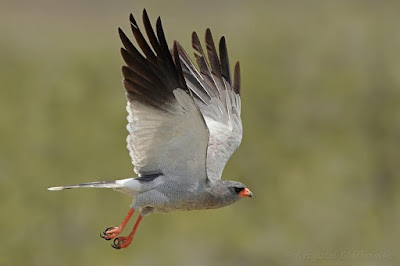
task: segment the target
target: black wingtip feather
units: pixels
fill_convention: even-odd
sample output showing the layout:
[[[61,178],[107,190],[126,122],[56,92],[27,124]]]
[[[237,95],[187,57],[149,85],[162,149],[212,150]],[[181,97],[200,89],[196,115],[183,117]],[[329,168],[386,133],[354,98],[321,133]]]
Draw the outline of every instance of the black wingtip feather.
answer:
[[[233,88],[234,92],[240,95],[241,84],[240,71],[240,65],[239,61],[235,64],[234,73],[234,83]]]
[[[180,80],[177,71],[178,71],[176,65],[173,60],[170,52],[168,46],[164,32],[161,19],[162,18],[158,17],[156,23],[156,29],[157,35],[161,49],[164,58],[166,58],[166,66],[168,67],[170,74],[173,74],[173,80],[178,81],[176,80]],[[184,89],[186,84],[181,84],[181,82],[177,83],[173,83],[174,86],[178,86]]]
[[[182,68],[180,62],[179,54],[178,51],[178,47],[179,43],[176,41],[174,41],[173,50],[174,59],[176,66],[178,76],[181,84],[184,85],[184,88],[181,88],[187,91],[189,91],[187,87],[186,81],[185,81]]]
[[[130,17],[131,27],[132,33],[133,33],[137,43],[142,50],[146,57],[148,59],[152,62],[155,62],[156,58],[156,57],[145,39],[138,26],[136,20],[135,20],[133,15],[131,13]]]
[[[119,35],[122,42],[125,48],[132,53],[138,52],[134,46],[126,35],[123,31],[123,30],[119,28]]]
[[[220,39],[219,46],[219,51],[221,67],[221,72],[222,76],[226,79],[228,83],[232,86],[232,83],[230,73],[229,59],[227,49],[226,41],[224,36],[223,35]]]
[[[137,28],[138,27],[135,19],[134,18],[133,14],[131,13],[129,17],[129,19],[131,23],[132,26],[132,24]]]
[[[152,26],[148,15],[145,9],[144,8],[143,15],[143,22],[145,29],[146,33],[151,44],[153,48],[157,55],[160,55],[161,53],[161,49],[159,43],[155,34]]]
[[[201,44],[198,36],[196,32],[193,32],[192,35],[192,47],[198,52],[202,54],[203,54],[203,52]]]
[[[207,52],[208,56],[208,60],[211,67],[211,71],[214,76],[215,76],[214,80],[215,80],[216,87],[218,90],[222,90],[225,86],[224,85],[224,81],[222,77],[222,72],[220,60],[218,55],[216,49],[212,34],[210,29],[208,28],[207,27],[205,39]]]

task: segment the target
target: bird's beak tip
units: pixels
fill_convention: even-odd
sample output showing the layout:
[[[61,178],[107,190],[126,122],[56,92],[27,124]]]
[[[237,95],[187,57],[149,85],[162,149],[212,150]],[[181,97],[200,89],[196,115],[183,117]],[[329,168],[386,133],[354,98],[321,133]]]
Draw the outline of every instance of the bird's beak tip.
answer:
[[[240,192],[239,196],[242,197],[253,197],[253,193],[247,188],[246,188],[241,192]]]

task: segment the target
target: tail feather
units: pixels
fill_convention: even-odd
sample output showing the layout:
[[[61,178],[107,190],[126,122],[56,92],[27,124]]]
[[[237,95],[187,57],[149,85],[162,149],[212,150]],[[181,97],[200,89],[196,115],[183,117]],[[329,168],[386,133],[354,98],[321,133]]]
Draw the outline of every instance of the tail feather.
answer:
[[[57,191],[69,189],[78,188],[107,188],[118,189],[123,187],[121,183],[117,182],[119,180],[115,180],[113,181],[107,181],[91,182],[78,184],[72,185],[63,186],[53,187],[49,187],[48,190],[53,191]]]

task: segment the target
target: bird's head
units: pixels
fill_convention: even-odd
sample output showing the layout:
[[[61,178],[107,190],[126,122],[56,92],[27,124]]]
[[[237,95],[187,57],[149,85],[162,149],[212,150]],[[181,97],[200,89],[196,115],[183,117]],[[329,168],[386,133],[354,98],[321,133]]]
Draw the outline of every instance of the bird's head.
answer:
[[[214,195],[218,196],[218,197],[223,204],[224,205],[228,205],[233,203],[243,198],[249,197],[253,196],[252,192],[243,184],[239,182],[235,181],[223,180],[219,180],[215,182],[214,182],[212,191],[214,192]]]
[[[231,194],[235,196],[240,198],[251,197],[253,196],[252,192],[243,184],[239,182],[233,181],[229,181],[227,184]]]

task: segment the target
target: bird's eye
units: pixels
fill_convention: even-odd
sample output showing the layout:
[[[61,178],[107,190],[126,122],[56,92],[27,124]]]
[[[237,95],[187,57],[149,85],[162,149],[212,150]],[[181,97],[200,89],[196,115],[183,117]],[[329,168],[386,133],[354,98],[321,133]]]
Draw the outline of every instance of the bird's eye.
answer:
[[[236,193],[240,193],[244,188],[236,187],[234,188]]]

